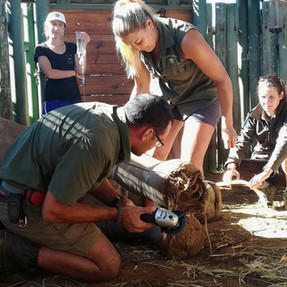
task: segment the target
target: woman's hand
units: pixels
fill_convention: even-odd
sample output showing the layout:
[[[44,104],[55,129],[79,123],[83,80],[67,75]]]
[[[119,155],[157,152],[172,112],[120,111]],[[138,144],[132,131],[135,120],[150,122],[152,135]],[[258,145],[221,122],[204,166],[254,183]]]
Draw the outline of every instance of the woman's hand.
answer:
[[[229,163],[227,166],[226,171],[223,176],[223,181],[226,185],[226,186],[230,187],[232,182],[233,177],[235,177],[237,181],[238,180],[240,179],[240,174],[236,169],[236,164],[234,163]]]
[[[82,32],[81,36],[81,40],[83,40],[86,46],[90,41],[90,37],[86,32]]]
[[[230,128],[224,127],[222,127],[222,138],[224,145],[225,149],[229,149],[235,146],[237,139],[237,133],[233,126],[228,127]]]
[[[232,182],[232,180],[235,176],[236,180],[239,180],[240,178],[240,174],[237,170],[232,170],[230,169],[226,170],[226,171],[223,176],[223,181],[226,185],[226,186],[230,187]]]
[[[268,169],[263,171],[259,174],[254,176],[249,182],[251,190],[253,188],[257,188],[263,185],[264,181],[269,178],[269,177],[273,171],[272,169]]]

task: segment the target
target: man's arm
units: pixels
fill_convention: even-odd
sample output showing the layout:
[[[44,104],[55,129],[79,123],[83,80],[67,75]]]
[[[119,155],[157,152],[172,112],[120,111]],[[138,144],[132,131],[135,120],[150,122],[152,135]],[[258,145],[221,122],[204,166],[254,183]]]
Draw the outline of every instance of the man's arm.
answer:
[[[267,164],[265,165],[263,169],[266,170],[272,169],[275,173],[276,172],[282,163],[287,157],[287,123],[284,123],[279,132],[278,137],[276,141],[276,144]]]
[[[225,148],[228,149],[234,146],[237,138],[237,134],[233,126],[233,117],[232,113],[233,101],[233,96],[232,83],[230,78],[224,67],[221,62],[217,56],[208,44],[204,39],[200,32],[194,29],[190,29],[185,35],[181,44],[181,47],[183,58],[187,59],[191,59],[197,65],[201,71],[216,83],[218,93],[218,97],[220,104],[222,112],[222,137],[224,144]]]
[[[150,74],[143,63],[141,63],[141,67],[139,72],[137,73],[139,74],[134,77],[134,85],[133,89],[131,93],[131,98],[135,98],[134,97],[139,95],[140,94],[148,93],[150,89]]]
[[[110,206],[114,199],[118,196],[122,196],[122,195],[111,183],[108,179],[107,179],[102,182],[101,186],[92,192],[93,196],[95,197],[103,203],[107,205],[108,206]],[[125,197],[118,201],[118,205],[121,206],[128,206],[126,205],[134,206],[133,202],[129,199]]]
[[[44,202],[42,211],[43,219],[48,222],[61,223],[74,223],[89,222],[102,221],[109,220],[116,221],[119,213],[119,208],[104,207],[92,206],[78,202],[71,206],[67,206],[63,204],[49,191],[48,191]],[[140,220],[140,215],[144,213],[151,213],[157,208],[153,207],[145,207],[127,206],[123,206],[122,209],[122,221],[121,225],[125,228],[130,232],[141,232],[152,227],[152,224],[146,223]]]
[[[42,71],[48,79],[61,79],[76,76],[77,72],[74,70],[65,70],[53,69],[49,60],[46,56],[41,56],[38,58],[38,62],[40,67]]]

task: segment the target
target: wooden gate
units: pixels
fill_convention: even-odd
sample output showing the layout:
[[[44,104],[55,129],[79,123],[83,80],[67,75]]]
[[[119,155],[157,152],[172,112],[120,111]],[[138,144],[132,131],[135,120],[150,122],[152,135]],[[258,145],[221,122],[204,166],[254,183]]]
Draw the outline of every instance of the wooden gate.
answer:
[[[232,4],[220,3],[206,4],[206,0],[168,0],[145,1],[156,9],[166,9],[166,17],[173,17],[194,23],[201,31],[222,62],[229,74],[233,83],[234,101],[234,126],[239,133],[243,121],[249,109],[257,104],[256,86],[260,75],[272,74],[279,75],[287,84],[287,68],[285,64],[287,59],[286,1],[274,0],[270,1],[250,0],[238,0]],[[48,9],[64,12],[68,23],[66,31],[65,40],[75,42],[75,31],[86,31],[91,37],[91,41],[87,48],[87,56],[88,62],[85,85],[81,86],[79,81],[83,101],[101,101],[121,105],[127,101],[134,83],[126,77],[124,69],[116,52],[111,28],[112,10],[112,1],[104,1],[56,0],[49,1]],[[213,170],[221,169],[228,152],[223,148],[220,133],[220,126],[218,126],[210,145],[205,161],[205,169]],[[34,5],[42,5],[46,0],[36,1]],[[32,48],[38,43],[31,43],[29,50],[30,54]],[[17,63],[14,63],[14,71],[17,70]],[[17,105],[13,103],[15,113]],[[27,107],[20,106],[21,111]],[[43,25],[38,20],[37,25]],[[40,88],[37,93],[42,93]],[[11,78],[15,77],[11,72]],[[33,1],[21,1],[25,2],[35,2]],[[15,51],[18,47],[13,47]],[[26,49],[23,53],[27,53]]]

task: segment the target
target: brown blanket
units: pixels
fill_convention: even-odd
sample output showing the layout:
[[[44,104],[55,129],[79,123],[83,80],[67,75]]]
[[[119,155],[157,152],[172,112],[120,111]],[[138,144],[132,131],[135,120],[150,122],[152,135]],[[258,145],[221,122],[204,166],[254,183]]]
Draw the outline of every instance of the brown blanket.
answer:
[[[5,150],[26,128],[25,126],[19,124],[12,121],[6,119],[0,118],[0,164],[1,164]]]

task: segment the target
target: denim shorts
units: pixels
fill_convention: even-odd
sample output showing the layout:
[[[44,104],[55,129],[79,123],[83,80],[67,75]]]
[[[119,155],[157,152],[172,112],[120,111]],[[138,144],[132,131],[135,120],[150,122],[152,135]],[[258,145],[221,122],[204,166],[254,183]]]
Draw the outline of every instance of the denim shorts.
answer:
[[[187,120],[196,122],[205,123],[215,127],[219,121],[221,116],[221,109],[219,101],[218,100],[206,107],[196,111],[189,116],[185,118],[181,115],[176,106],[172,109],[173,114],[175,119],[181,121],[185,121]]]

